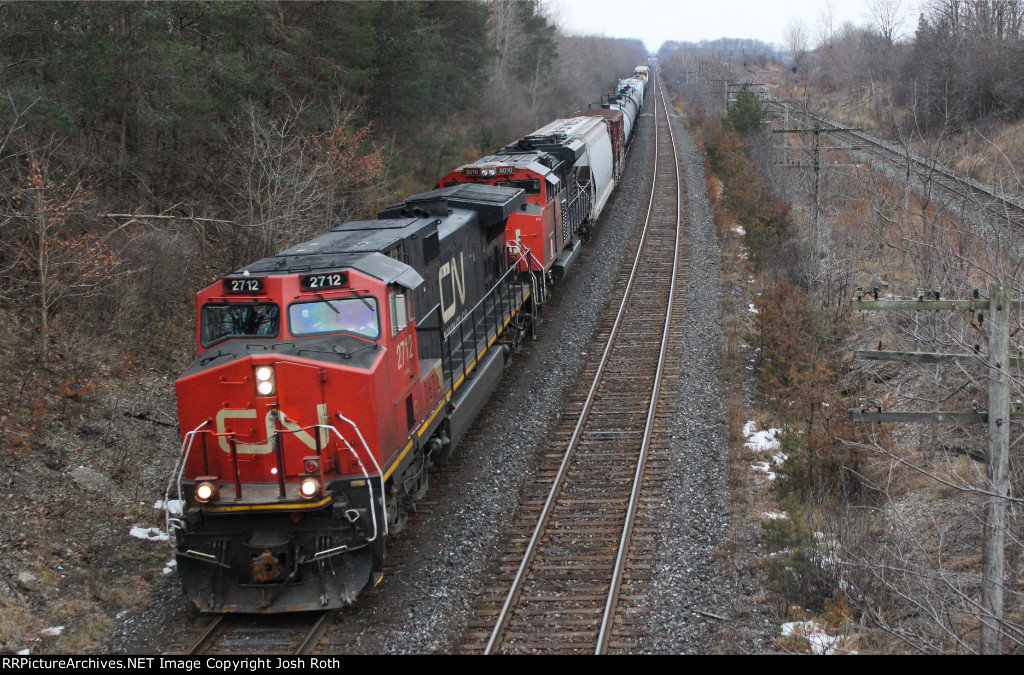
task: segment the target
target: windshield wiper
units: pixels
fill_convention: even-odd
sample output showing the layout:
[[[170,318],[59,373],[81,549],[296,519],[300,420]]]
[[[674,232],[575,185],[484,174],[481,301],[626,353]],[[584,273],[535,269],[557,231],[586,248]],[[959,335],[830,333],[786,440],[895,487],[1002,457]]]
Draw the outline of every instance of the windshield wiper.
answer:
[[[330,300],[329,300],[319,293],[314,294],[322,301],[328,305],[335,313],[336,315],[340,315],[340,311],[334,307]]]
[[[364,297],[360,295],[353,296],[358,299],[372,312],[376,315],[377,309]],[[314,294],[329,306],[336,314],[340,314],[339,310],[332,305],[331,301],[319,293]],[[343,300],[346,298],[340,298]]]
[[[215,354],[200,360],[200,365],[204,366],[213,361],[219,358],[226,356],[230,356],[234,359],[235,355],[229,352],[227,353],[219,351]]]
[[[356,349],[351,352],[347,352],[335,345],[332,349],[334,353],[339,355],[342,359],[347,360],[351,359],[354,354],[367,349],[377,349],[380,347],[375,343],[371,343]]]

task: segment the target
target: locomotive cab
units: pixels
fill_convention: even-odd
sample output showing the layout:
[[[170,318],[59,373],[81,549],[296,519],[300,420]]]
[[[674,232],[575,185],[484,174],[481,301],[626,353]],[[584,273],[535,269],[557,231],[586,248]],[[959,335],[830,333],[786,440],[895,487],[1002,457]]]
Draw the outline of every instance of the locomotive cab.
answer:
[[[373,221],[349,223],[232,274],[197,294],[197,357],[176,383],[184,448],[175,483],[186,510],[170,525],[185,591],[202,610],[274,612],[339,607],[351,602],[383,559],[385,537],[401,529],[411,504],[425,493],[430,465],[458,441],[475,412],[463,393],[486,383],[494,384],[504,365],[501,351],[490,350],[526,305],[530,292],[511,277],[503,229],[510,215],[526,203],[522,190],[465,186],[412,198]]]
[[[614,169],[609,147],[607,163],[602,156],[599,167],[591,161],[591,144],[598,141],[596,134],[584,139],[567,132],[561,120],[507,146],[496,154],[459,168],[442,178],[441,185],[448,186],[470,183],[524,188],[528,203],[509,218],[506,234],[509,247],[524,252],[525,261],[520,270],[544,276],[550,285],[562,278],[575,260],[597,214],[592,208],[596,201],[594,175],[602,176],[600,195],[606,200],[614,181],[602,180],[606,173],[610,176]],[[602,126],[607,139],[607,129],[602,121],[580,117]]]
[[[441,385],[436,372],[420,379],[411,297],[422,278],[378,279],[356,268],[337,272],[233,277],[198,294],[199,357],[176,383],[182,428],[199,430],[184,458],[181,492],[187,508],[178,530],[178,559],[187,592],[210,609],[225,611],[264,605],[284,612],[310,604],[308,576],[323,577],[319,594],[345,604],[363,587],[375,559],[380,559],[387,517],[380,470],[409,439],[415,416],[425,408],[425,396],[437,397]],[[222,564],[233,582],[218,587],[205,568]],[[257,520],[260,534],[222,538],[220,529],[254,531]],[[225,288],[244,289],[245,294],[223,295]]]

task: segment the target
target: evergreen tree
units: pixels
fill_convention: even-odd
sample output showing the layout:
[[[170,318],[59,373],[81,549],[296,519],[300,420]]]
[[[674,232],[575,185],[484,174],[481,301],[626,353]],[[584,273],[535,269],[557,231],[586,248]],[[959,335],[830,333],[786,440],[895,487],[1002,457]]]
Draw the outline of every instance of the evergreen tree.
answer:
[[[749,85],[744,85],[736,95],[736,99],[729,108],[726,119],[728,125],[740,133],[747,133],[759,129],[763,119],[764,113],[759,98]]]

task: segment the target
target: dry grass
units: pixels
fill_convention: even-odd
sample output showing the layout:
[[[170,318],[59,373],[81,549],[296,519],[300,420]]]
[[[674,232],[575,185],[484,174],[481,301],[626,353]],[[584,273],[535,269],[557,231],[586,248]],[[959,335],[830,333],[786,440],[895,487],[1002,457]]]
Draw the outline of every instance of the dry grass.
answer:
[[[62,634],[53,648],[58,653],[72,654],[86,652],[92,650],[106,638],[114,624],[114,620],[106,613],[98,609],[94,601],[84,598],[73,598],[62,603],[61,612],[63,620],[76,627]]]
[[[36,634],[43,626],[39,620],[22,603],[11,597],[0,595],[0,652],[11,653],[23,648],[26,633]]]

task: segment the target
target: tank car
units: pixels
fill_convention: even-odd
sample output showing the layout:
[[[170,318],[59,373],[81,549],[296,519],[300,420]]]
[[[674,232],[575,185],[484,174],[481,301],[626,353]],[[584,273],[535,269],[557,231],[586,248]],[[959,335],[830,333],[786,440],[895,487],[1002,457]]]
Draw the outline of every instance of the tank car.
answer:
[[[367,584],[383,558],[386,538],[401,528],[413,503],[426,491],[431,465],[445,460],[499,380],[508,354],[531,325],[533,286],[519,280],[518,260],[509,256],[504,233],[508,219],[527,204],[523,189],[463,184],[414,197],[380,213],[377,220],[350,223],[232,273],[196,294],[197,357],[175,384],[184,446],[169,495],[184,501],[184,514],[169,520],[179,572],[187,595],[202,611],[268,613],[336,608],[350,603]]]
[[[622,112],[624,119],[624,130],[627,146],[630,141],[635,130],[643,103],[644,97],[645,81],[638,78],[630,78],[619,82],[615,92],[610,95],[603,107],[613,110],[618,110]]]

